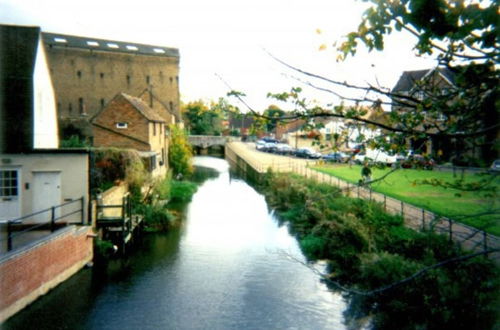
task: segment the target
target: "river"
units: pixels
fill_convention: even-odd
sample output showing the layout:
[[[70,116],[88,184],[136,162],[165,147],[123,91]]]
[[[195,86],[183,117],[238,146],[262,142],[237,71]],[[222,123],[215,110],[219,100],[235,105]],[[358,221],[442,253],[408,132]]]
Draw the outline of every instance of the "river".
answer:
[[[304,261],[296,240],[289,233],[286,226],[280,226],[261,194],[231,171],[225,160],[208,157],[196,157],[195,164],[199,167],[198,176],[211,173],[201,184],[191,203],[186,207],[185,220],[182,226],[165,234],[146,234],[128,257],[110,262],[105,269],[97,267],[84,269],[2,325],[2,329],[235,329],[345,329],[342,314],[347,305],[342,297],[329,291],[317,275],[299,263],[287,258],[287,254]]]

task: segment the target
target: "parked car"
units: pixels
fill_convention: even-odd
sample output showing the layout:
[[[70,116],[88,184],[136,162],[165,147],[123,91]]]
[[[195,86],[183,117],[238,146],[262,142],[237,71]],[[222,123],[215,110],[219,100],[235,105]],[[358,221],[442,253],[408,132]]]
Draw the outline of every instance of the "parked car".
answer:
[[[266,142],[262,150],[263,151],[267,152],[272,153],[276,152],[277,148],[277,143],[269,142],[267,144]]]
[[[321,158],[321,154],[310,148],[300,148],[296,150],[295,155],[295,156],[300,158],[317,159]]]
[[[269,137],[263,137],[261,140],[267,143],[279,143],[279,141],[277,139]]]
[[[287,144],[282,143],[278,143],[277,145],[276,143],[276,151],[274,151],[278,154],[284,155],[288,155],[292,153],[293,152],[293,148]]]
[[[350,157],[348,155],[341,152],[334,152],[322,156],[322,159],[328,162],[332,162],[343,163],[348,161]]]
[[[500,159],[496,159],[498,160],[493,161],[492,165],[490,167],[490,172],[500,173]]]
[[[260,151],[263,151],[264,146],[265,148],[266,141],[262,140],[260,140],[256,142],[256,149]]]
[[[409,168],[424,169],[431,170],[434,168],[435,162],[432,158],[423,156],[423,155],[418,154],[414,154],[410,156],[405,160],[401,162],[401,167],[404,168]]]

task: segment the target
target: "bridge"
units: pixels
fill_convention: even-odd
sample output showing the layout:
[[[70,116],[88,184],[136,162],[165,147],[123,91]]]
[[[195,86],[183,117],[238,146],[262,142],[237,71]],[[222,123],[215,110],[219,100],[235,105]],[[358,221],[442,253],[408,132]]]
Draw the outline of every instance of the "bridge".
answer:
[[[227,142],[240,141],[240,137],[226,136],[219,136],[197,135],[189,135],[189,140],[190,144],[194,147],[198,147],[204,149],[215,146],[224,146]]]

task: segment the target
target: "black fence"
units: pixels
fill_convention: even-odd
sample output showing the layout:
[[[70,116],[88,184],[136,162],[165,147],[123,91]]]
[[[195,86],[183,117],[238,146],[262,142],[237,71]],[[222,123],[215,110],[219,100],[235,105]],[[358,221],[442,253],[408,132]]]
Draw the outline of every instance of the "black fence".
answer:
[[[57,229],[72,224],[86,225],[84,214],[85,205],[84,202],[84,197],[69,201],[65,203],[58,205],[30,214],[14,219],[5,222],[7,234],[5,238],[0,239],[0,244],[4,245],[6,241],[7,252],[13,250],[13,244],[14,240],[20,238],[36,231],[48,231],[53,232]],[[76,218],[79,220],[63,221],[76,214],[76,215],[80,215]],[[48,218],[51,220],[41,222],[38,220],[41,218]]]

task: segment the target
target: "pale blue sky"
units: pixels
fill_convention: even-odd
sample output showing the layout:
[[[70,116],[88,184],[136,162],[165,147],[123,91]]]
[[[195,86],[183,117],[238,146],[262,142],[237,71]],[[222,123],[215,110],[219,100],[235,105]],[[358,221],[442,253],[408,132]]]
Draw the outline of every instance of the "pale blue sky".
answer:
[[[433,66],[434,62],[429,59],[416,58],[411,49],[414,41],[411,36],[400,35],[391,38],[384,53],[367,53],[361,50],[357,56],[343,63],[337,63],[333,46],[325,51],[318,51],[321,44],[329,45],[357,27],[366,2],[351,0],[257,0],[249,1],[227,0],[165,0],[161,1],[149,0],[136,1],[94,0],[79,1],[61,0],[0,0],[0,23],[41,26],[43,31],[158,45],[179,48],[181,55],[181,97],[184,102],[201,98],[207,100],[225,96],[228,89],[215,75],[220,75],[236,90],[244,91],[248,95],[247,100],[254,108],[262,108],[273,101],[265,99],[267,92],[280,92],[299,84],[282,73],[291,73],[270,58],[262,49],[267,50],[290,64],[336,79],[361,83],[365,81],[375,82],[375,76],[381,84],[392,87],[403,70],[420,69]],[[312,92],[311,96],[323,103],[337,102],[331,95]],[[316,33],[316,29],[321,29],[321,34]]]

